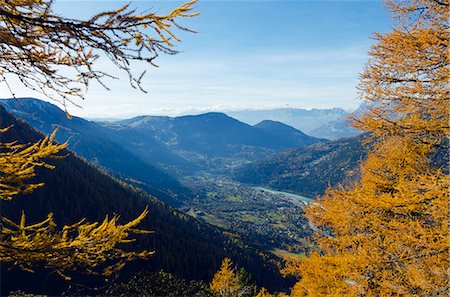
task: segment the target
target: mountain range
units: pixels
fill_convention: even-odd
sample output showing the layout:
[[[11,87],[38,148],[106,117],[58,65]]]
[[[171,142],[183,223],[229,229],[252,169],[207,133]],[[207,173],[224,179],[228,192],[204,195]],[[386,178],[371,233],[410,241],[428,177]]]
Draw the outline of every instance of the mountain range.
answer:
[[[136,246],[154,249],[160,253],[149,261],[138,265],[140,269],[163,269],[185,279],[199,278],[208,281],[222,257],[229,256],[257,276],[256,281],[264,281],[265,285],[280,288],[286,283],[279,278],[275,268],[273,255],[263,254],[250,243],[237,240],[235,236],[197,220],[172,208],[181,206],[198,194],[178,181],[185,177],[204,172],[215,175],[231,175],[238,181],[296,193],[311,197],[324,192],[328,185],[335,185],[358,177],[358,162],[366,156],[362,145],[364,136],[345,138],[333,141],[312,137],[290,126],[276,120],[264,120],[252,125],[246,124],[223,113],[211,113],[178,117],[142,116],[114,122],[95,122],[76,117],[68,119],[66,113],[53,104],[30,98],[0,100],[0,126],[14,125],[8,134],[2,135],[2,141],[15,140],[22,142],[34,141],[42,136],[25,122],[47,135],[58,128],[57,138],[59,142],[68,142],[70,150],[69,156],[57,162],[55,171],[39,170],[38,175],[48,185],[25,197],[21,197],[11,204],[2,204],[2,213],[15,219],[23,208],[31,220],[36,220],[48,212],[54,212],[56,220],[63,224],[78,220],[85,215],[90,220],[101,220],[104,215],[110,213],[119,213],[128,220],[146,205],[150,206],[150,218],[143,226],[156,231],[155,236],[137,242]],[[129,265],[124,274],[136,272],[137,266]],[[118,181],[124,181],[145,191],[140,191]],[[25,121],[16,120],[9,112]],[[15,281],[9,279],[13,287]]]
[[[91,163],[104,169],[111,174],[146,191],[173,206],[178,207],[195,195],[188,186],[178,182],[181,178],[205,171],[215,174],[231,175],[240,182],[260,185],[310,196],[322,194],[329,184],[334,185],[345,181],[358,172],[358,161],[366,155],[362,147],[362,136],[338,139],[332,142],[310,136],[286,124],[272,120],[263,120],[252,126],[222,113],[213,112],[197,115],[175,117],[153,116],[140,116],[129,119],[112,122],[95,122],[76,117],[69,119],[64,111],[50,103],[31,98],[0,100],[7,110],[30,123],[33,127],[47,134],[58,128],[57,140],[61,142],[67,141],[71,149]],[[289,115],[315,115],[335,119],[320,127],[343,131],[348,131],[345,121],[338,119],[349,115],[343,109],[321,110],[297,110]],[[284,115],[289,114],[289,110],[279,109],[278,114]],[[354,114],[358,114],[364,111],[363,105]]]
[[[177,182],[175,177],[192,174],[201,170],[211,170],[215,172],[226,172],[243,164],[254,161],[275,153],[320,142],[324,140],[309,136],[300,131],[279,122],[265,121],[253,126],[241,122],[222,113],[208,113],[199,115],[178,117],[142,116],[115,122],[94,122],[75,117],[68,119],[64,111],[50,103],[31,98],[0,100],[5,107],[16,116],[25,120],[35,128],[47,134],[58,128],[57,140],[61,142],[67,141],[71,149],[95,165],[103,167],[120,178],[126,178],[130,182],[174,205],[177,201],[190,194],[188,190]]]
[[[357,136],[360,132],[349,126],[348,116],[352,114],[341,108],[321,109],[310,109],[288,108],[279,108],[277,109],[245,110],[235,111],[226,111],[227,114],[243,122],[253,125],[264,120],[272,120],[281,122],[300,130],[314,137],[330,139],[336,139],[342,137]]]
[[[271,121],[265,122],[252,126],[241,122],[222,113],[208,113],[199,115],[175,117],[143,116],[112,123],[100,123],[106,128],[113,132],[117,137],[121,137],[123,141],[130,144],[130,150],[150,161],[178,175],[188,174],[200,170],[225,171],[247,162],[256,160],[268,155],[288,149],[308,145],[322,141],[322,140],[309,136],[289,126]],[[178,161],[178,168],[173,168],[173,164],[165,163],[155,158],[148,149],[147,138],[167,148],[185,161],[183,164]]]
[[[172,208],[159,200],[120,182],[81,159],[69,151],[61,152],[66,157],[48,160],[56,166],[54,170],[38,169],[36,180],[46,184],[30,194],[16,197],[12,202],[6,201],[1,202],[1,215],[17,221],[23,209],[26,213],[28,222],[32,223],[44,219],[48,212],[53,212],[55,220],[59,225],[70,224],[84,218],[90,221],[98,221],[103,219],[106,214],[120,213],[122,221],[127,221],[135,217],[147,206],[150,214],[139,228],[153,230],[154,234],[141,237],[133,244],[133,248],[153,250],[157,252],[147,261],[128,265],[121,273],[123,278],[140,270],[158,271],[162,269],[185,279],[200,279],[209,281],[224,257],[228,256],[251,273],[256,281],[276,289],[283,288],[286,284],[279,274],[269,255],[262,257],[260,252],[247,243],[242,243],[221,230],[200,222]],[[55,295],[66,289],[68,283],[55,281],[55,274],[40,270],[33,274],[13,269],[5,273],[11,266],[2,264],[2,296],[17,287],[30,289],[34,293]],[[0,127],[12,126],[7,132],[1,134],[1,142],[17,141],[19,143],[30,143],[40,139],[44,136],[24,122],[15,118],[0,105]],[[90,281],[92,286],[98,286],[93,276],[88,278],[75,278],[73,282],[82,281]],[[51,287],[45,285],[52,283]]]
[[[316,128],[309,132],[312,135],[321,135],[321,137],[334,140],[339,138],[355,136],[360,135],[362,132],[357,129],[350,126],[351,122],[351,118],[354,116],[359,116],[366,112],[369,107],[369,103],[363,102],[356,110],[339,118],[331,120]]]

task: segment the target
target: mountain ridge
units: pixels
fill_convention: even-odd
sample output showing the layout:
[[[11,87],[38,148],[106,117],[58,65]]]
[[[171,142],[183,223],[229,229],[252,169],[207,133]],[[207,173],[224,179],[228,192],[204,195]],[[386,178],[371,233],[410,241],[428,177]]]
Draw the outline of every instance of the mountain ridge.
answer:
[[[49,133],[57,126],[59,126],[58,140],[63,141],[70,139],[69,144],[73,150],[90,161],[125,176],[129,175],[134,180],[149,185],[150,190],[165,189],[172,193],[165,193],[169,196],[179,195],[180,192],[186,192],[183,187],[176,183],[176,179],[202,170],[211,170],[217,172],[226,172],[242,164],[282,151],[324,141],[307,135],[291,127],[255,127],[239,121],[223,113],[213,112],[203,114],[177,117],[141,116],[114,122],[94,122],[75,117],[68,121],[64,111],[55,106],[37,99],[0,100],[8,109],[29,122],[39,130]],[[144,176],[138,173],[145,171],[135,169],[145,165],[151,173]],[[127,165],[129,159],[135,159],[134,165]],[[172,203],[176,203],[177,197],[172,198]],[[27,106],[27,110],[23,110],[22,106]]]
[[[320,109],[314,108],[310,109],[294,108],[287,107],[285,108],[263,109],[232,111],[226,112],[230,115],[240,120],[249,124],[254,125],[264,120],[270,120],[282,122],[299,130],[309,135],[319,138],[329,138],[319,132],[321,127],[331,122],[336,121],[340,122],[345,117],[349,114],[349,112],[339,107],[324,109]],[[332,133],[332,138],[336,138]]]
[[[267,130],[244,123],[224,113],[216,112],[210,112],[205,114],[195,115],[188,115],[177,117],[141,116],[113,123],[111,127],[117,127],[122,124],[122,125],[140,129],[147,132],[160,130],[162,133],[173,134],[177,134],[179,139],[177,143],[183,149],[190,149],[197,142],[203,145],[213,145],[222,147],[228,145],[236,145],[241,144],[276,149],[285,149],[303,145],[322,141],[313,137],[308,136],[302,132],[291,127],[291,132],[305,138],[304,140],[296,142],[295,141],[287,142],[277,138],[279,136],[269,134]],[[166,139],[170,137],[159,136],[158,139]],[[203,149],[197,147],[195,149],[200,151]]]

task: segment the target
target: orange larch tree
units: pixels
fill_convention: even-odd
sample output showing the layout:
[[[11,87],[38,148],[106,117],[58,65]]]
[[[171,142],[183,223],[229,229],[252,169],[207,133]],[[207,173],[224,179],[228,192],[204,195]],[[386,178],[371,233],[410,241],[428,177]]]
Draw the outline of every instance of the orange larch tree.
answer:
[[[241,297],[248,297],[256,295],[255,286],[250,283],[250,277],[243,268],[239,270],[234,266],[232,262],[229,258],[225,258],[222,262],[220,268],[214,276],[210,284],[210,288],[214,295],[220,297],[232,297],[236,296]],[[264,289],[263,293],[267,295]]]
[[[449,4],[448,0],[402,0],[385,2],[389,11],[398,22],[391,33],[375,35],[376,42],[370,52],[370,58],[361,78],[359,87],[362,92],[362,98],[371,102],[369,112],[353,120],[355,126],[368,132],[374,148],[361,166],[362,176],[360,181],[347,188],[329,189],[326,194],[308,207],[307,214],[313,224],[320,229],[316,234],[318,249],[300,262],[292,262],[285,271],[301,276],[292,291],[292,296],[448,296],[449,284],[449,190],[448,161],[449,113]]]

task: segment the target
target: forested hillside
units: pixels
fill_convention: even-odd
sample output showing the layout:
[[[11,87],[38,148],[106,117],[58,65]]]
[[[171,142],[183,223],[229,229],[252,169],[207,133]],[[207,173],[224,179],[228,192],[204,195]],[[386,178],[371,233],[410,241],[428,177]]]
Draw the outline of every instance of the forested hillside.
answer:
[[[60,143],[67,142],[70,149],[90,162],[106,170],[111,174],[139,187],[162,200],[176,206],[180,201],[191,195],[190,191],[169,174],[131,152],[128,148],[130,144],[124,142],[108,130],[93,122],[77,117],[68,118],[65,112],[54,105],[50,103],[31,98],[20,98],[22,99],[4,100],[0,101],[6,108],[16,116],[25,120],[36,129],[50,135],[57,128],[59,129],[56,138]],[[163,160],[177,158],[171,152],[156,143],[148,143],[147,150]]]
[[[237,180],[246,183],[266,186],[275,189],[288,191],[311,197],[324,193],[329,185],[334,186],[340,183],[344,183],[357,177],[359,173],[359,164],[361,160],[365,158],[366,154],[363,144],[364,135],[354,137],[346,138],[305,147],[279,154],[275,156],[243,167],[235,171],[234,176]]]
[[[102,220],[106,214],[119,213],[123,222],[134,218],[148,205],[150,213],[140,228],[153,230],[154,234],[142,236],[132,247],[136,249],[149,249],[157,252],[147,261],[128,265],[120,274],[124,276],[132,274],[140,269],[156,271],[162,269],[183,278],[209,281],[224,257],[229,256],[251,273],[256,281],[268,287],[281,289],[284,283],[273,264],[262,258],[255,249],[235,238],[228,237],[221,231],[199,222],[177,211],[158,200],[121,183],[82,160],[76,157],[73,153],[66,151],[63,158],[48,161],[57,165],[54,170],[44,169],[38,170],[37,180],[47,184],[29,195],[17,197],[13,202],[1,202],[1,214],[17,221],[23,208],[30,223],[42,220],[48,212],[53,212],[57,223],[61,226],[65,224],[71,224],[82,218],[86,218],[90,221]],[[68,284],[55,283],[56,276],[47,271],[32,274],[14,269],[2,274],[2,295],[17,286],[35,293],[45,292],[55,294],[65,289]],[[43,137],[24,122],[15,119],[0,106],[0,128],[14,124],[8,132],[0,134],[0,142],[16,141],[23,142],[33,142]],[[3,272],[12,267],[2,265]]]
[[[170,0],[159,3],[106,1],[0,0],[0,92],[11,99],[0,99],[0,295],[14,297],[37,296],[254,297],[450,297],[450,146],[450,0],[318,1],[210,1],[186,0],[175,6]],[[70,112],[99,118],[113,117],[120,120],[92,121],[70,116]],[[147,71],[161,66],[161,71],[146,78]],[[183,52],[179,59],[159,59]],[[126,86],[146,94],[140,96]],[[42,100],[24,96],[39,96]]]

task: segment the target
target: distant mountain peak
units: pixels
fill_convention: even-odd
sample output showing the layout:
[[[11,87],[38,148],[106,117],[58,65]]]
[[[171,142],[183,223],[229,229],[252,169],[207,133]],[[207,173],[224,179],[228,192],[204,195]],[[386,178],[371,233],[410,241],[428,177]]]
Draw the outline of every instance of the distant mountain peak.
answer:
[[[303,137],[310,137],[301,131],[291,126],[281,122],[272,120],[263,120],[257,124],[253,126],[253,127],[267,131],[272,133],[276,133],[282,136],[283,135],[288,136],[297,135]]]
[[[229,116],[222,112],[207,112],[205,113],[197,115],[200,116],[214,116],[225,117],[229,117]]]
[[[136,127],[143,126],[154,123],[165,121],[172,120],[172,118],[167,116],[158,116],[146,115],[142,115],[140,116],[136,116],[129,119],[126,119],[118,121],[113,123],[115,127],[115,125],[120,125],[132,127]]]
[[[196,115],[188,115],[176,117],[176,118],[181,119],[193,118],[200,119],[231,119],[237,121],[237,120],[231,117],[224,113],[220,112],[206,112],[208,113],[204,113]]]
[[[254,125],[254,127],[262,128],[271,127],[277,127],[282,128],[280,127],[292,129],[298,131],[300,131],[291,126],[286,124],[279,121],[271,120],[264,120]]]
[[[277,125],[281,124],[282,125],[286,125],[278,121],[272,120],[262,120],[262,121],[254,125],[254,126],[269,125]]]

